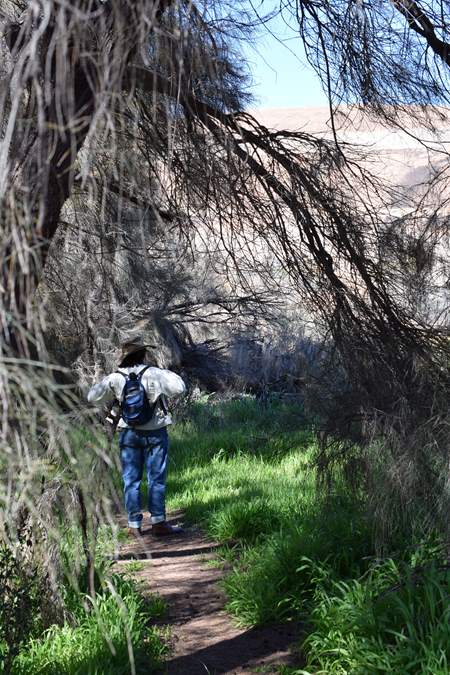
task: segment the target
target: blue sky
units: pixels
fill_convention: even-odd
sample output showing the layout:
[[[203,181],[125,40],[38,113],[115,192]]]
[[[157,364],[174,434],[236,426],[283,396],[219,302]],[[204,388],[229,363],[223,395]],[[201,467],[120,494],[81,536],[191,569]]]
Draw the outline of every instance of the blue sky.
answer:
[[[281,18],[277,18],[268,23],[268,30],[263,28],[256,37],[252,45],[246,44],[243,49],[248,60],[252,74],[254,83],[252,90],[257,100],[256,107],[273,108],[320,106],[327,106],[327,98],[322,89],[321,83],[312,68],[307,63],[303,50],[301,40],[292,29],[288,29]]]

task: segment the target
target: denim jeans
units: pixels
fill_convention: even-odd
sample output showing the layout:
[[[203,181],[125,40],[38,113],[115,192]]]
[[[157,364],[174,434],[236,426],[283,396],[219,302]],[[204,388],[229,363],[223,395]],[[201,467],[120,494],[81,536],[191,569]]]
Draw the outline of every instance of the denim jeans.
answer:
[[[165,520],[165,502],[166,480],[168,449],[168,436],[166,427],[154,430],[137,430],[129,428],[122,430],[119,435],[119,443],[121,458],[125,505],[128,515],[128,526],[135,528],[140,527],[143,517],[141,509],[141,484],[144,468],[147,474],[148,488],[148,509],[151,515],[151,523],[157,523]]]

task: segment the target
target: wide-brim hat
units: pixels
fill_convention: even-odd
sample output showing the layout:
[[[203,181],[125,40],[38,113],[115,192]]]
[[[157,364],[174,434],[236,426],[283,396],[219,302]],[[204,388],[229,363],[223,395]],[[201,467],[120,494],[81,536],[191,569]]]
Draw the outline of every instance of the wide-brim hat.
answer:
[[[121,350],[120,359],[121,360],[132,354],[140,351],[144,349],[156,348],[156,345],[146,343],[142,337],[135,337],[137,338],[130,339],[124,342],[120,345]]]

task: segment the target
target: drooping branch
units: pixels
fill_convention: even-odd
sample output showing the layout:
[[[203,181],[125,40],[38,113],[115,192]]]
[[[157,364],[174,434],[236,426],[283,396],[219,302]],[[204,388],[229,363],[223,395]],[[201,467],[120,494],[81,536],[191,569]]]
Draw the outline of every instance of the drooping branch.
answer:
[[[296,142],[314,145],[318,140],[301,133],[288,135],[286,146],[278,133],[272,134],[248,114],[223,112],[214,108],[211,104],[198,99],[181,78],[175,84],[162,76],[140,67],[131,67],[129,71],[128,86],[134,86],[149,93],[156,92],[176,98],[190,116],[203,126],[224,149],[228,149],[249,169],[273,204],[279,201],[287,208],[290,220],[297,224],[306,247],[335,295],[337,304],[352,323],[358,325],[360,312],[355,313],[355,303],[372,314],[381,332],[389,324],[393,332],[408,342],[414,342],[418,336],[400,309],[393,302],[381,279],[377,278],[377,268],[364,251],[364,243],[350,234],[355,232],[355,213],[336,203],[329,186],[320,181],[314,183],[313,172],[303,168],[299,158],[288,146]],[[350,290],[343,279],[336,273],[333,258],[326,246],[327,238],[323,223],[325,216],[334,232],[333,237],[340,247],[340,255],[346,257],[350,266],[356,269],[371,301],[371,307],[359,296]],[[302,282],[307,288],[312,282],[301,270],[299,252],[293,248],[288,233],[282,228],[283,215],[272,230],[282,247],[285,263],[288,258],[302,278]],[[308,203],[299,200],[299,189],[307,196]],[[270,171],[266,165],[267,159],[273,163]],[[290,178],[291,185],[281,177]],[[326,152],[326,146],[322,141],[322,145]]]
[[[427,43],[436,55],[440,57],[444,63],[450,66],[450,43],[440,39],[437,35],[433,24],[419,4],[410,0],[393,0],[393,4],[404,17],[406,18],[409,28],[425,39]]]
[[[29,354],[28,340],[18,335],[27,321],[30,300],[33,296],[49,251],[49,247],[58,229],[62,209],[72,190],[78,156],[95,122],[96,109],[101,105],[102,73],[92,56],[97,50],[96,42],[110,35],[111,44],[123,41],[122,35],[114,33],[128,24],[137,25],[141,15],[134,16],[132,9],[121,3],[100,3],[96,1],[84,2],[72,15],[70,9],[56,6],[39,16],[31,6],[22,16],[20,22],[7,25],[4,30],[5,40],[11,52],[12,68],[9,79],[20,84],[16,96],[21,97],[30,128],[37,122],[37,131],[29,133],[23,143],[22,156],[8,161],[18,163],[21,169],[13,180],[16,186],[7,183],[6,188],[15,192],[25,208],[18,213],[19,225],[12,222],[4,229],[4,242],[0,280],[3,310],[3,347],[9,346],[12,352]],[[168,0],[148,2],[150,17],[157,21],[172,2]],[[120,70],[135,57],[137,43],[129,41],[123,47],[121,55],[123,62],[115,65]],[[84,23],[89,25],[81,39],[79,33]],[[79,9],[81,17],[79,22],[75,14]],[[27,261],[23,260],[23,251],[31,251],[26,253]],[[10,325],[14,316],[15,329]],[[41,85],[45,96],[39,94]],[[44,84],[37,84],[40,76]],[[13,228],[8,238],[8,227]],[[111,86],[117,86],[113,79]],[[148,22],[150,32],[152,24]]]

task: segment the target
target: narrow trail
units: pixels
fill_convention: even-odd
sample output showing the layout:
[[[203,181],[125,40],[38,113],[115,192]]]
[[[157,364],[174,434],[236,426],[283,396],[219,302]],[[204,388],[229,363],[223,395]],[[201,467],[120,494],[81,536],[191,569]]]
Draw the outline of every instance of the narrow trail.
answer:
[[[214,675],[225,674],[253,675],[257,673],[277,673],[281,665],[294,665],[294,659],[288,648],[298,637],[298,626],[291,624],[252,629],[236,628],[228,614],[224,611],[225,597],[217,584],[224,575],[222,570],[206,565],[207,561],[213,559],[217,544],[206,538],[197,527],[186,527],[183,534],[165,539],[154,539],[148,530],[140,541],[125,542],[118,552],[117,567],[121,567],[132,560],[143,561],[143,569],[134,573],[135,578],[143,582],[143,592],[158,593],[168,604],[168,614],[163,622],[171,628],[171,653],[161,673],[169,675]],[[182,514],[176,514],[169,520],[173,524],[182,524]],[[125,521],[120,519],[119,524],[125,526]]]

